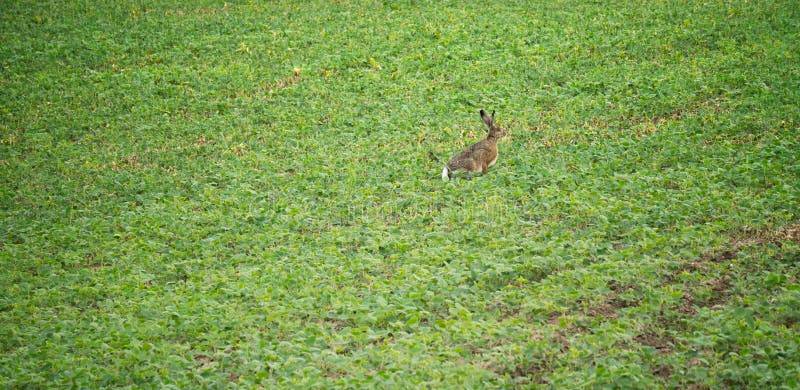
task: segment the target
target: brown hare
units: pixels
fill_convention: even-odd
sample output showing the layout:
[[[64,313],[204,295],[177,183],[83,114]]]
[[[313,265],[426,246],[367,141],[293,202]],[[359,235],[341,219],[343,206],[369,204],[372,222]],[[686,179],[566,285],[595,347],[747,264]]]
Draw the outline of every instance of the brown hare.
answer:
[[[460,171],[464,171],[468,173],[486,173],[487,169],[496,163],[498,155],[497,143],[500,138],[505,135],[505,130],[495,124],[493,111],[491,116],[488,116],[485,111],[481,109],[480,116],[489,129],[486,139],[479,141],[452,158],[444,167],[442,173],[442,179],[447,182],[454,173]]]

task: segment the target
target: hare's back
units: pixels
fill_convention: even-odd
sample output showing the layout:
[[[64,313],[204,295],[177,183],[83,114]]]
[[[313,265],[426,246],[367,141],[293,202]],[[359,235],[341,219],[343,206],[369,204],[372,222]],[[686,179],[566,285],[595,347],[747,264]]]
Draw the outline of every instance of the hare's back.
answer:
[[[470,149],[472,159],[476,160],[476,161],[488,163],[496,159],[497,153],[497,148],[495,144],[486,140],[483,140],[473,145]]]
[[[491,143],[484,140],[474,144],[457,155],[452,158],[448,164],[449,167],[453,169],[461,169],[474,170],[479,168],[484,164],[494,160],[497,154],[496,147]]]

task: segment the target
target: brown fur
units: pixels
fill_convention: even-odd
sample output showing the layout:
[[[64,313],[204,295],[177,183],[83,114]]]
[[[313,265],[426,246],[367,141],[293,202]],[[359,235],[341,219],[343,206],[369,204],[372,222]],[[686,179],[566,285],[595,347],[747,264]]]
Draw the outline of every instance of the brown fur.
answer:
[[[480,110],[481,117],[489,129],[486,139],[479,141],[452,158],[446,165],[448,179],[455,171],[464,171],[472,173],[486,173],[488,169],[496,160],[498,155],[497,142],[505,134],[505,130],[501,128],[494,123],[494,112],[491,117],[487,115],[484,110]]]

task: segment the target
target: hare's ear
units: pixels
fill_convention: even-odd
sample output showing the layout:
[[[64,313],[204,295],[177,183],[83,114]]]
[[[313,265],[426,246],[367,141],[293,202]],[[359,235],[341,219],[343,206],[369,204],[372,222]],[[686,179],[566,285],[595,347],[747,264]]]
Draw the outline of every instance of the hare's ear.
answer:
[[[484,110],[482,109],[481,108],[480,113],[481,117],[484,123],[490,128],[492,127],[493,123],[493,114],[492,117],[488,116]]]

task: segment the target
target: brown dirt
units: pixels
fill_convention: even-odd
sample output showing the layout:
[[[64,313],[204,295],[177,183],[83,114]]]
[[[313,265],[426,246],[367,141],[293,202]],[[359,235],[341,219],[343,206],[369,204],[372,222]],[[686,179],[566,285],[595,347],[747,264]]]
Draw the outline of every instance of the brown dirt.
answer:
[[[672,284],[681,272],[698,272],[708,277],[713,277],[707,273],[712,264],[733,260],[746,246],[769,244],[780,245],[781,241],[789,241],[800,242],[800,224],[794,224],[774,231],[749,231],[731,238],[728,245],[720,250],[704,254],[695,260],[685,264],[677,270],[665,276],[664,283]],[[705,282],[712,292],[712,298],[700,303],[688,290],[682,297],[676,309],[678,313],[687,316],[696,316],[698,307],[714,307],[724,304],[731,296],[731,276],[723,273],[720,277]],[[613,280],[607,285],[611,291],[603,301],[587,309],[585,313],[591,317],[618,318],[618,309],[639,305],[638,300],[622,299],[620,295],[635,288],[633,285],[627,285]],[[650,329],[633,338],[637,343],[654,348],[661,354],[673,353],[677,341],[667,334],[658,334]],[[553,369],[545,363],[535,363],[506,369],[505,372],[515,377],[529,377],[536,383],[546,383],[544,376]],[[558,330],[553,334],[552,341],[560,345],[560,350],[563,354],[571,348],[568,336],[575,336],[587,331],[587,329],[572,326],[566,329]],[[671,378],[674,373],[672,368],[664,363],[652,368],[653,375],[662,378]],[[557,325],[563,313],[554,313],[548,316],[546,323],[550,325]],[[704,389],[709,387],[702,385],[688,385],[687,388]],[[697,358],[689,362],[689,366],[703,364]],[[677,323],[665,323],[666,328],[672,328]]]
[[[719,263],[720,262],[730,260],[735,258],[739,248],[735,248],[736,251],[732,250],[725,250],[717,253],[704,255],[702,258],[703,261],[711,261]]]
[[[684,293],[684,294],[681,300],[681,303],[677,310],[680,313],[689,316],[693,316],[698,313],[694,306],[695,306],[694,297],[688,293]]]
[[[652,372],[655,375],[662,378],[668,378],[672,376],[672,370],[670,366],[663,364],[654,368]]]
[[[612,305],[606,301],[599,304],[588,309],[587,312],[588,315],[594,317],[600,317],[612,319],[617,317],[617,308]]]
[[[746,246],[769,244],[770,243],[780,245],[780,241],[787,241],[800,242],[800,224],[791,224],[776,230],[745,230],[731,238],[728,247],[720,251],[712,253],[704,254],[699,260],[699,262],[710,261],[718,262],[725,261],[732,259]]]
[[[624,292],[630,290],[634,288],[634,286],[629,284],[623,284],[615,280],[611,280],[608,282],[608,286],[610,290],[616,293],[619,293]]]
[[[624,308],[637,306],[639,304],[639,300],[629,300],[621,298],[620,294],[630,290],[633,290],[635,287],[631,285],[623,285],[616,281],[612,280],[608,284],[612,292],[606,296],[606,299],[602,302],[590,308],[586,311],[586,314],[593,317],[617,318],[618,316],[617,310]]]
[[[782,240],[791,241],[796,243],[800,243],[800,224],[793,224],[785,227],[775,234],[775,239]]]
[[[294,68],[292,76],[284,78],[278,80],[273,83],[267,84],[264,89],[269,93],[273,93],[273,92],[278,90],[283,89],[296,84],[300,81],[301,77],[301,69]]]
[[[663,280],[663,284],[672,284],[678,275],[683,272],[695,272],[706,273],[710,262],[717,263],[725,262],[735,258],[741,250],[748,246],[769,244],[780,245],[782,241],[800,242],[800,224],[791,224],[776,230],[745,230],[731,238],[727,247],[717,251],[706,253],[699,258],[683,265],[675,271],[665,276]],[[677,310],[681,313],[687,315],[696,315],[696,306],[707,307],[716,307],[722,305],[730,299],[731,291],[730,276],[725,275],[707,282],[712,290],[712,297],[704,302],[699,302],[689,293],[685,293]]]
[[[513,378],[522,378],[526,377],[532,379],[534,383],[542,384],[547,383],[543,378],[542,373],[549,372],[550,369],[545,362],[534,362],[529,364],[515,366],[509,373]]]
[[[547,323],[551,325],[557,324],[562,314],[563,313],[554,312],[550,314],[548,318]]]
[[[659,335],[652,332],[648,331],[637,336],[633,339],[641,344],[649,346],[659,351],[659,353],[666,354],[671,352],[674,344],[674,340],[670,336],[664,335]]]
[[[562,331],[560,331],[556,333],[554,338],[556,342],[560,344],[561,348],[560,347],[561,352],[565,352],[565,351],[569,350],[571,344],[570,343],[568,339]],[[576,333],[578,332],[573,332]]]
[[[704,304],[705,307],[715,307],[723,305],[729,299],[730,295],[730,290],[729,292],[731,286],[729,278],[725,276],[720,278],[709,281],[707,284],[711,287],[713,294]]]
[[[194,360],[200,365],[200,367],[204,369],[209,367],[214,361],[214,359],[213,358],[203,354],[199,354],[194,356]]]
[[[111,163],[111,169],[115,171],[123,170],[128,169],[137,169],[142,167],[139,157],[136,155],[131,155],[125,157],[120,160]]]
[[[607,303],[616,309],[618,309],[638,306],[640,302],[638,299],[630,300],[623,299],[618,296],[610,296],[607,301]]]

